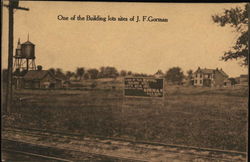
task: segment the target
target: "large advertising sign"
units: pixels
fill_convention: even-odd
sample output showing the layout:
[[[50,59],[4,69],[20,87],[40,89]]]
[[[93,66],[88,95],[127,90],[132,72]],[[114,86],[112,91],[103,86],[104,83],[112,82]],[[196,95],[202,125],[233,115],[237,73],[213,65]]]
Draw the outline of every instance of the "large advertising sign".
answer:
[[[164,89],[163,85],[164,83],[163,79],[153,78],[135,77],[137,78],[130,77],[132,78],[125,78],[124,81],[124,95],[126,96],[151,97],[163,97],[164,95]]]

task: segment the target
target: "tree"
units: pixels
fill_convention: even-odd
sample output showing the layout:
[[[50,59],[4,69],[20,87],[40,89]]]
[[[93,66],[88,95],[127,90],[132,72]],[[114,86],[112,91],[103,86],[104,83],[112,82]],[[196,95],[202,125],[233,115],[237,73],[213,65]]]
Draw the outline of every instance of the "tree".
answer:
[[[141,75],[139,73],[135,73],[133,74],[135,77],[139,77]]]
[[[120,76],[125,77],[127,74],[128,73],[124,70],[121,70],[120,72]]]
[[[73,76],[74,76],[74,72],[68,71],[66,73],[66,78],[69,79]]]
[[[37,68],[37,70],[41,71],[42,70],[42,66],[40,65],[38,65]]]
[[[85,69],[82,67],[78,67],[76,70],[76,74],[78,78],[79,76],[79,80],[82,80],[82,78],[85,72]]]
[[[248,54],[248,36],[249,38],[248,31],[248,14],[250,5],[246,4],[244,9],[243,9],[239,7],[228,9],[224,9],[224,13],[221,15],[213,15],[212,18],[214,22],[219,24],[222,27],[228,25],[234,28],[237,33],[239,33],[239,35],[234,46],[228,51],[224,53],[224,54],[221,58],[222,60],[227,61],[227,60],[240,59],[241,61],[241,65],[246,67],[248,64],[249,55]]]
[[[228,80],[230,80],[232,85],[238,84],[237,83],[237,82],[235,78],[228,78]]]
[[[189,83],[189,85],[193,85],[193,80],[192,82],[193,76],[193,71],[191,69],[187,71],[187,76]]]
[[[102,67],[101,66],[100,71],[98,76],[101,78],[114,78],[118,76],[119,74],[116,68],[115,67],[111,67],[107,66],[108,67]]]
[[[66,77],[61,68],[56,68],[55,72],[55,76],[62,79],[66,79]]]
[[[56,68],[55,73],[56,75],[60,75],[63,74],[62,69],[60,68]]]
[[[128,75],[132,75],[133,74],[132,71],[128,71],[127,74]]]
[[[106,67],[101,67],[99,72],[98,77],[101,78],[105,77],[104,74],[105,76],[105,71]]]
[[[188,79],[192,79],[193,71],[191,69],[187,71],[187,75]]]
[[[50,68],[49,71],[50,72],[54,75],[55,75],[55,71],[57,71],[53,68]]]
[[[181,84],[182,81],[184,77],[184,75],[180,67],[175,67],[171,68],[167,71],[165,76],[166,80],[172,82],[174,84]]]
[[[83,77],[85,78],[83,79],[89,79],[89,74],[87,73],[85,73]]]
[[[86,72],[88,72],[90,78],[92,79],[96,79],[98,75],[99,71],[96,69],[90,69]]]
[[[106,71],[106,76],[109,77],[114,78],[118,76],[119,74],[116,68],[114,67],[106,67],[105,73]]]

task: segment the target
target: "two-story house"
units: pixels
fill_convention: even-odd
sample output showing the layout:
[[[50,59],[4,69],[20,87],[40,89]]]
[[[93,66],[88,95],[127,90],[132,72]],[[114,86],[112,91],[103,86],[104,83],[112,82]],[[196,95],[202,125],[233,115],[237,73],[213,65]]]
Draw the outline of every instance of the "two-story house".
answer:
[[[207,68],[201,69],[199,66],[198,68],[193,74],[193,85],[196,86],[214,87],[223,86],[224,84],[225,79],[229,78],[228,77],[228,75],[221,69],[215,68],[217,69],[205,69]]]

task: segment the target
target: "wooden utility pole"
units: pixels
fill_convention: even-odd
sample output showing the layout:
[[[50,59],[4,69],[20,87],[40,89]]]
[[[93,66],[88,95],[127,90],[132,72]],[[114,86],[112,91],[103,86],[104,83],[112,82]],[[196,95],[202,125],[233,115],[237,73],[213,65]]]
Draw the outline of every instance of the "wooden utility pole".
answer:
[[[9,0],[9,5],[3,5],[9,9],[9,31],[8,38],[9,36],[8,49],[8,75],[7,82],[6,99],[6,109],[7,113],[11,113],[12,96],[13,94],[12,88],[13,80],[12,82],[13,64],[13,39],[14,21],[14,17],[13,13],[14,9],[26,10],[26,11],[30,10],[27,8],[19,7],[18,4],[19,4],[19,0]]]

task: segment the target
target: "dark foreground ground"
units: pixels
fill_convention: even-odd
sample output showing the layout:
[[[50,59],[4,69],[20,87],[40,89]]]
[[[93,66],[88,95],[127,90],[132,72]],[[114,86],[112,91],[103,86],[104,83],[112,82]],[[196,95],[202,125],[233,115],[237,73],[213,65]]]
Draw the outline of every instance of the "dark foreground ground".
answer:
[[[175,144],[202,147],[221,149],[242,151],[246,151],[247,139],[247,132],[248,88],[221,88],[221,89],[182,87],[166,87],[166,93],[164,100],[158,99],[136,98],[123,98],[123,90],[29,90],[20,90],[15,92],[14,113],[11,115],[3,115],[4,126],[11,126],[44,129],[54,130],[77,133],[82,133],[88,135],[95,135],[116,137],[159,142],[170,144]]]
[[[3,148],[19,154],[20,153],[34,157],[37,157],[54,161],[62,161],[66,162],[75,161],[106,161],[110,162],[114,161],[121,162],[132,162],[173,161],[177,162],[192,161],[216,161],[225,162],[229,161],[246,162],[246,153],[234,151],[226,151],[196,147],[179,146],[148,142],[119,139],[99,137],[91,137],[68,134],[57,132],[53,132],[30,129],[24,129],[4,128],[2,136],[2,144]]]
[[[54,147],[38,146],[33,144],[22,142],[18,142],[10,140],[3,140],[3,145],[4,147],[2,153],[2,161],[9,162],[64,162],[83,161],[87,161],[92,162],[96,161],[117,162],[139,162],[135,160],[126,160],[113,157],[106,156],[94,154],[83,152],[73,150],[61,149]]]

